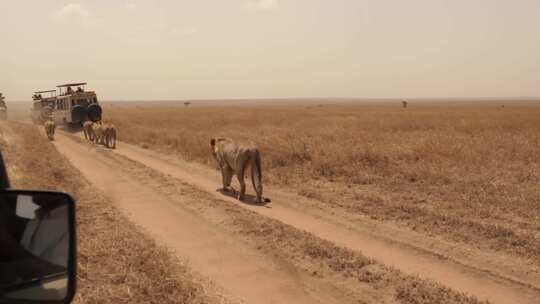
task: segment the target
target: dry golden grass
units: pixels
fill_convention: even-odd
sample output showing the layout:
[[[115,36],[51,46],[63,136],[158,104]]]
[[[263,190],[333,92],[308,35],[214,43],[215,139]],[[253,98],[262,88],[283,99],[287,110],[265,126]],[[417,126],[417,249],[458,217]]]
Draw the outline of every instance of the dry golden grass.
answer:
[[[122,216],[116,208],[83,178],[80,174],[64,157],[60,155],[44,135],[40,134],[36,126],[13,123],[1,123],[0,128],[0,147],[8,165],[9,173],[13,188],[44,189],[68,192],[75,196],[77,203],[78,261],[78,288],[75,303],[208,303],[213,301],[206,296],[201,284],[194,279],[188,270],[163,248],[156,245],[154,241],[141,233],[135,225]]]
[[[427,234],[440,235],[449,239],[522,256],[540,263],[540,223],[539,219],[540,191],[540,104],[506,103],[505,107],[495,104],[410,103],[409,109],[402,109],[400,104],[346,104],[267,106],[161,107],[113,105],[105,107],[105,114],[119,127],[119,139],[146,147],[179,154],[186,159],[214,166],[209,151],[209,139],[215,135],[254,140],[261,147],[265,182],[297,189],[298,193],[380,220],[390,220]]]
[[[171,203],[180,204],[217,229],[228,232],[237,237],[237,241],[255,248],[279,265],[283,269],[297,277],[312,277],[343,296],[348,303],[391,303],[414,304],[442,303],[453,304],[474,304],[487,303],[429,280],[425,280],[413,275],[407,275],[395,269],[378,263],[366,257],[360,252],[337,246],[329,241],[318,238],[312,234],[225,201],[217,200],[213,194],[200,190],[144,165],[119,155],[114,155],[115,160],[120,166],[130,169],[131,175],[140,180],[144,180],[148,186],[156,188],[169,197]]]

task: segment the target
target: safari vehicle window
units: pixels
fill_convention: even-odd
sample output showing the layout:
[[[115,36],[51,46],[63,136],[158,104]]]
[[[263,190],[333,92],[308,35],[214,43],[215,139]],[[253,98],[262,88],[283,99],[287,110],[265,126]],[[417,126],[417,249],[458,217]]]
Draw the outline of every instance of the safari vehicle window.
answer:
[[[84,107],[88,106],[89,103],[87,99],[78,99],[77,101],[77,105],[80,105]]]

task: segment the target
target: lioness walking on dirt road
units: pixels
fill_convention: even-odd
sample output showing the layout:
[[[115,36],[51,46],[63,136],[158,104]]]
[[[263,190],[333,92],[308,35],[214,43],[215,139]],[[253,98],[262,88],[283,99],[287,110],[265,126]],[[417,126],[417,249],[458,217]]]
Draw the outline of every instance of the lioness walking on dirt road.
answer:
[[[47,137],[50,141],[54,140],[54,137],[56,125],[52,118],[49,118],[49,119],[45,121],[44,126]]]
[[[113,124],[109,122],[103,124],[103,134],[105,142],[106,143],[104,143],[107,148],[115,149],[116,147],[117,130],[114,124]]]
[[[97,144],[104,144],[103,127],[103,125],[101,121],[97,121],[99,122],[94,122],[92,125],[93,141]]]
[[[84,135],[86,140],[92,141],[94,140],[94,136],[92,127],[93,123],[92,121],[85,121],[83,124],[83,129]]]
[[[236,175],[241,187],[238,199],[242,201],[245,199],[246,186],[245,183],[245,171],[248,166],[251,166],[251,177],[254,189],[256,193],[256,203],[270,202],[270,199],[263,199],[262,171],[261,166],[261,161],[259,149],[253,144],[239,144],[228,138],[214,138],[210,141],[213,156],[217,161],[222,173],[223,191],[231,191],[230,187],[232,176]]]

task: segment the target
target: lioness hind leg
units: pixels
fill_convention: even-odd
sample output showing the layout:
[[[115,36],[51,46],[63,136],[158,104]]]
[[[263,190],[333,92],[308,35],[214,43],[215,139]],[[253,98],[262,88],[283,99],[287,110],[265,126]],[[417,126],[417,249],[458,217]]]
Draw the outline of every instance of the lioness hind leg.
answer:
[[[238,198],[241,202],[242,201],[245,199],[245,195],[246,187],[244,177],[243,175],[238,175],[238,180],[240,184],[240,192],[238,196]]]
[[[230,189],[230,185],[232,180],[233,173],[234,173],[232,169],[228,166],[227,166],[223,168],[222,169],[222,174],[223,190],[228,192],[232,189]]]
[[[48,139],[51,140],[55,139],[54,138],[54,129],[50,126],[48,126],[46,131]]]
[[[245,181],[244,170],[245,172],[245,165],[244,165],[237,174],[237,177],[240,184],[240,192],[238,198],[241,202],[242,201],[245,199],[246,186]]]

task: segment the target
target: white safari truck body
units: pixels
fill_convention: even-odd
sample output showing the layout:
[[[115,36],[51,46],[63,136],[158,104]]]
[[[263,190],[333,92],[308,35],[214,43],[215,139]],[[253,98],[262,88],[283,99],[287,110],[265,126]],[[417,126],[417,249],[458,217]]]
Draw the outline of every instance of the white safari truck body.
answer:
[[[82,124],[85,120],[97,121],[101,120],[101,116],[102,110],[94,91],[85,91],[84,87],[87,83],[73,83],[56,86],[59,88],[59,93],[56,97],[54,106],[53,117],[56,124],[66,124],[75,125]],[[77,88],[74,90],[71,88],[73,87]]]

